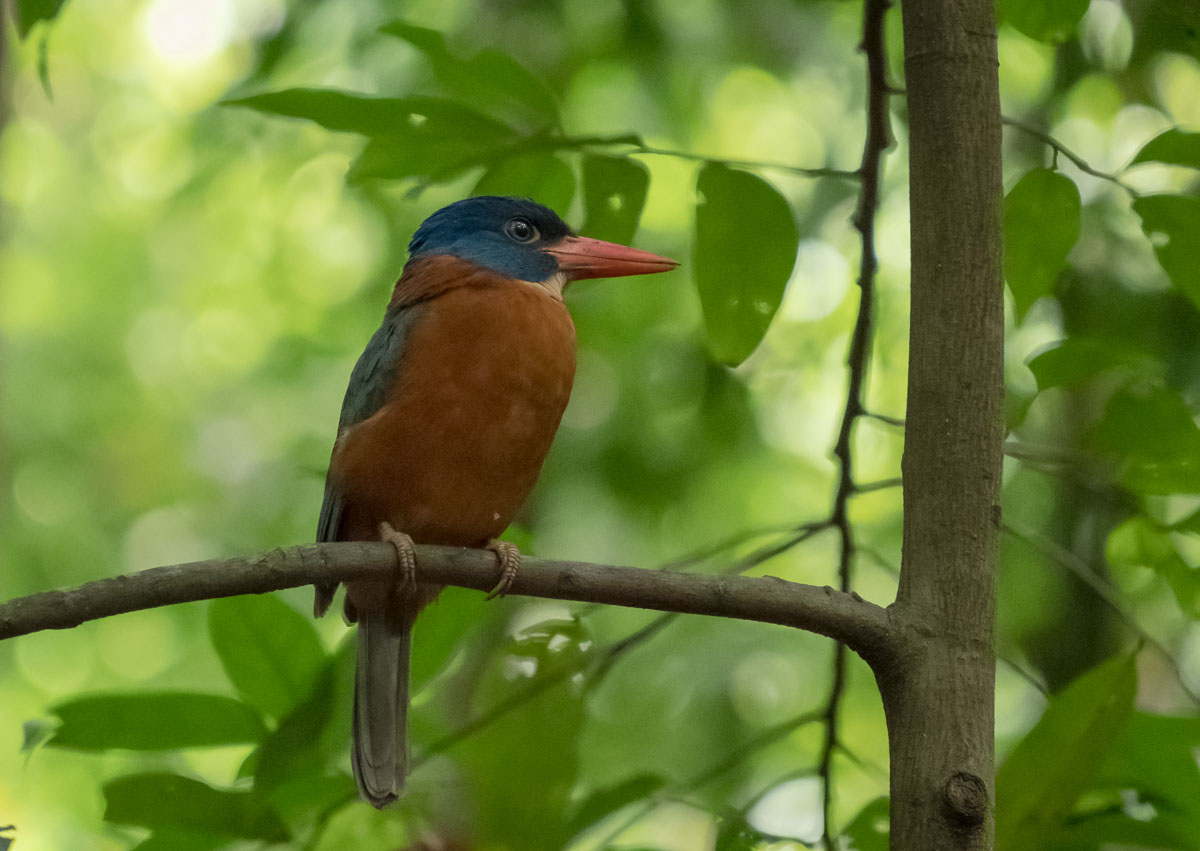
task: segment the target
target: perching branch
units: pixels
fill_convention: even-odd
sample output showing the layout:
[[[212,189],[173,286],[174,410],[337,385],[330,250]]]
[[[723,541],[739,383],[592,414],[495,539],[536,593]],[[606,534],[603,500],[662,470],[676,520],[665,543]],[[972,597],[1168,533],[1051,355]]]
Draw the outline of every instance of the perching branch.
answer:
[[[771,577],[718,576],[651,571],[633,568],[525,558],[509,594],[743,619],[802,628],[842,640],[866,658],[880,660],[890,655],[892,644],[886,610],[851,594]],[[47,629],[67,629],[91,620],[139,610],[204,599],[267,592],[334,580],[389,579],[395,576],[397,560],[392,546],[374,541],[300,545],[249,557],[204,561],[162,567],[94,581],[73,589],[42,592],[0,604],[0,640]],[[423,545],[417,547],[419,581],[487,590],[497,582],[495,559],[491,552]]]

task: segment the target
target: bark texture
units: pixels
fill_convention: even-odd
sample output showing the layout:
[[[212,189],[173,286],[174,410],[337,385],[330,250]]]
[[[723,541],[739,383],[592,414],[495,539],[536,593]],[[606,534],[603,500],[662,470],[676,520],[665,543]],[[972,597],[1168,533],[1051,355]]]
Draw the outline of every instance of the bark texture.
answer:
[[[904,548],[899,594],[888,615],[901,654],[893,666],[875,666],[888,719],[891,763],[892,848],[910,851],[993,848],[994,584],[1002,454],[1003,344],[1004,340],[1001,262],[1001,130],[994,6],[990,0],[907,0],[902,6],[910,141],[912,296],[907,426],[903,468],[905,487]]]

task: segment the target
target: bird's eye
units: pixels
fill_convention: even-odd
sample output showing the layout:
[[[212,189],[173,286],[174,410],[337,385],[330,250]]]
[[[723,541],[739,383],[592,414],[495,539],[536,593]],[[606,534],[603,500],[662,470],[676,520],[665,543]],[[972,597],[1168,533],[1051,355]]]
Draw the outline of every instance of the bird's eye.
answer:
[[[509,220],[504,226],[504,230],[507,235],[514,240],[521,243],[528,243],[534,241],[540,236],[535,226],[526,219],[518,217]]]

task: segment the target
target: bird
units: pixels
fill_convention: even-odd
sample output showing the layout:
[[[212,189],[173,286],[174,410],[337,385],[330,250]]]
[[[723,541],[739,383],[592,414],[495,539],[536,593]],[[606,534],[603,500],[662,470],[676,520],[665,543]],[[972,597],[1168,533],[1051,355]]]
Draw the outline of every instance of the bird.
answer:
[[[554,211],[529,199],[476,195],[434,211],[413,233],[406,261],[379,326],[354,366],[341,410],[318,522],[317,541],[385,540],[397,547],[398,580],[348,582],[344,606],[346,621],[358,623],[351,763],[360,795],[377,809],[390,805],[403,793],[408,770],[407,722],[411,633],[417,614],[437,597],[440,586],[415,582],[415,543],[491,549],[496,555],[500,579],[493,594],[506,592],[519,567],[520,553],[514,545],[498,540],[533,488],[568,401],[575,372],[575,329],[562,295],[574,280],[666,272],[679,263],[646,251],[576,235]],[[318,618],[330,607],[337,585],[317,584],[314,608]]]

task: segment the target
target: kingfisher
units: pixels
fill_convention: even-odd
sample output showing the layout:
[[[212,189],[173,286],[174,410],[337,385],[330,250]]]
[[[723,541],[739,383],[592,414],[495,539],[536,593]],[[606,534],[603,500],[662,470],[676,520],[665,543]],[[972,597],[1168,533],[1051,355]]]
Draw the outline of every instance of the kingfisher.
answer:
[[[396,581],[357,581],[346,584],[345,615],[358,626],[351,762],[361,796],[380,809],[403,793],[408,764],[407,725],[411,632],[418,613],[436,598],[441,586],[417,582],[414,543],[484,548],[496,553],[499,580],[494,594],[506,591],[519,569],[520,553],[514,545],[498,540],[533,488],[568,401],[575,370],[575,328],[563,301],[564,289],[574,280],[655,273],[675,269],[677,262],[646,251],[576,235],[553,210],[527,199],[482,195],[453,203],[428,216],[411,238],[408,259],[393,290],[384,318],[351,372],[329,466],[317,532],[317,541],[386,540],[396,547],[400,567]],[[314,612],[321,617],[331,603],[337,585],[318,585]]]

